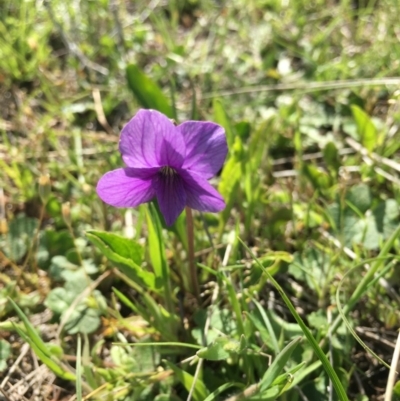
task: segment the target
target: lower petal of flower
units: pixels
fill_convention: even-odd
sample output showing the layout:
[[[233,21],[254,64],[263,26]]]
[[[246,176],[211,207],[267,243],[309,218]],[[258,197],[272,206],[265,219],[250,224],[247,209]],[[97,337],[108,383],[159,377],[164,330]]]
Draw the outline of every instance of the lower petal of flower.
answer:
[[[158,169],[148,168],[150,169],[122,168],[107,172],[99,181],[96,189],[99,196],[104,202],[115,207],[135,207],[143,203],[151,201],[155,197],[156,193],[152,186],[152,180]]]
[[[185,170],[179,170],[179,174],[182,178],[187,197],[186,201],[186,205],[193,209],[206,212],[219,212],[225,208],[225,203],[221,195],[211,185],[206,179],[193,172]]]
[[[168,226],[171,226],[182,212],[186,204],[186,194],[182,179],[174,170],[168,170],[164,170],[159,172],[153,179],[153,186],[155,190],[161,213],[163,214],[165,221]]]

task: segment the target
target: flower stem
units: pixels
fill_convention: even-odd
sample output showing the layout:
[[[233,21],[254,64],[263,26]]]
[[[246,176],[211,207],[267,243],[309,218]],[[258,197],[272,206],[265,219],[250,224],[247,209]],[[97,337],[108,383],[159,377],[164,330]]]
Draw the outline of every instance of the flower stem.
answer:
[[[194,248],[194,228],[192,210],[188,207],[186,207],[186,220],[188,240],[188,250],[189,272],[191,285],[193,293],[198,301],[200,301],[200,294],[195,261]]]

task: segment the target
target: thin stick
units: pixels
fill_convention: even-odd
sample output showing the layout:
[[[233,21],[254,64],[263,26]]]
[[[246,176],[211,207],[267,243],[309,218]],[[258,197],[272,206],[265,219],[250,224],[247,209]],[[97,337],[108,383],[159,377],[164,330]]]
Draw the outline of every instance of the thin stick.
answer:
[[[340,89],[367,86],[366,87],[376,86],[399,85],[400,81],[400,77],[390,77],[386,78],[363,79],[353,80],[342,80],[336,81],[314,82],[306,82],[271,85],[259,85],[252,87],[246,87],[234,90],[229,90],[218,92],[205,93],[201,98],[201,101],[217,97],[224,97],[244,94],[248,94],[264,92],[276,91],[303,90],[307,92],[317,90],[323,90]]]
[[[188,241],[188,250],[189,272],[192,290],[198,302],[200,302],[200,294],[195,260],[194,247],[194,227],[192,211],[189,207],[186,207],[186,218]]]
[[[392,399],[392,394],[397,374],[397,366],[399,361],[400,353],[400,331],[399,331],[395,349],[394,351],[388,378],[385,395],[384,401],[391,401]]]
[[[5,391],[5,390],[0,387],[0,391],[5,399],[7,401],[11,401],[11,400],[8,396],[8,395]]]

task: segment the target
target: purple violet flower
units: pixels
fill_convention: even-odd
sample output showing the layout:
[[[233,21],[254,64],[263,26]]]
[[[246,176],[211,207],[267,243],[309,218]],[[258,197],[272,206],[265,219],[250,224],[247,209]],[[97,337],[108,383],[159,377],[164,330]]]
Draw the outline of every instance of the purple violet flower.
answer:
[[[97,192],[100,198],[106,203],[116,207],[134,207],[157,198],[162,213],[168,226],[172,225],[186,206],[203,212],[218,212],[224,209],[225,205],[223,198],[207,181],[216,174],[222,166],[227,154],[227,146],[224,128],[212,122],[188,121],[176,126],[164,115],[154,110],[140,110],[126,125],[122,130],[119,145],[123,160],[128,167],[116,169],[105,174],[99,181],[97,187]]]

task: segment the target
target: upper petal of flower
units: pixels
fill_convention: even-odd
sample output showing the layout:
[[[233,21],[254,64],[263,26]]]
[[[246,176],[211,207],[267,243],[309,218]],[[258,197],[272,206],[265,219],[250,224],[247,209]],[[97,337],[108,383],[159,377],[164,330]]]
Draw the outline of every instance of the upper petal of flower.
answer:
[[[167,117],[158,111],[152,110],[139,110],[135,116],[128,122],[122,130],[120,139],[119,148],[125,163],[130,167],[144,168],[149,167],[157,167],[165,165],[169,165],[177,168],[181,166],[183,162],[185,154],[185,144],[181,134]]]
[[[184,169],[191,170],[199,174],[208,179],[214,176],[222,166],[228,151],[225,133],[224,129],[217,124],[210,122],[188,121],[181,124],[177,127],[182,133],[186,146],[186,153],[185,160],[182,167]]]
[[[140,168],[121,168],[109,172],[102,176],[97,185],[97,192],[100,198],[106,203],[116,207],[135,207],[142,203],[148,202],[154,198],[156,194],[152,186],[152,180],[159,168],[138,169]]]
[[[208,212],[219,212],[225,208],[225,203],[221,195],[213,188],[209,182],[200,175],[188,170],[180,170],[178,174],[182,177],[186,194],[186,205],[191,208],[196,210]]]
[[[186,204],[186,194],[182,179],[177,173],[166,176],[167,175],[158,174],[153,180],[153,186],[155,190],[161,213],[163,214],[165,221],[168,226],[171,226],[182,212]]]

